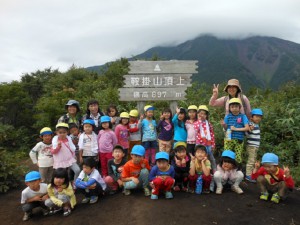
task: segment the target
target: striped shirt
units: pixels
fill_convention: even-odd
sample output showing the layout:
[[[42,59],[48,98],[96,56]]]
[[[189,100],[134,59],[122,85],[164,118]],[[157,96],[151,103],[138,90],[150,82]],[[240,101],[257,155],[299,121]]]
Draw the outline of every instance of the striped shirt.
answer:
[[[259,147],[260,143],[260,129],[259,125],[251,122],[250,124],[249,122],[249,125],[254,127],[255,128],[251,131],[247,131],[246,133],[247,137],[247,144],[248,146],[252,146]]]
[[[233,115],[232,113],[228,113],[230,114],[226,115],[224,121],[228,128],[229,128],[232,126],[234,126],[236,128],[244,128],[249,122],[245,114],[241,114],[241,113],[237,115]],[[232,139],[243,140],[245,135],[245,132],[243,131],[232,131]]]

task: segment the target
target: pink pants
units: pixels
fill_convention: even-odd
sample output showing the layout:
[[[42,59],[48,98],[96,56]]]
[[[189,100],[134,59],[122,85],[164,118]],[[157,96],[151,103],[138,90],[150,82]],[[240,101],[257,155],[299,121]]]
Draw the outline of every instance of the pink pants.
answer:
[[[106,176],[104,180],[107,185],[110,189],[114,191],[118,190],[119,185],[117,181],[113,181],[115,180],[110,176]]]
[[[145,159],[148,160],[151,165],[155,165],[155,159],[156,149],[154,148],[148,148],[150,149],[146,149],[145,154]]]
[[[157,195],[159,195],[159,192],[162,191],[166,191],[166,192],[170,191],[175,182],[175,180],[171,177],[166,177],[166,179],[164,180],[161,178],[158,177],[152,180],[154,187],[152,190],[152,194]]]
[[[104,178],[105,177],[108,175],[108,165],[107,167],[108,160],[113,158],[112,155],[111,151],[110,153],[102,153],[100,152],[99,156],[99,160],[101,164],[101,174]]]

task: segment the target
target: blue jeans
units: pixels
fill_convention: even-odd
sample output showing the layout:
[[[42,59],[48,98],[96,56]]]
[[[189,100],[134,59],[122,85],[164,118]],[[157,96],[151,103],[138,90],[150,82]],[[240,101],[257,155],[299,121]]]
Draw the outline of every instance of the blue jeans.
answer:
[[[216,163],[216,161],[213,154],[212,149],[211,151],[212,147],[210,146],[206,146],[208,156],[211,163],[212,168],[214,172],[215,172],[217,168]]]
[[[124,183],[124,187],[125,189],[129,189],[144,188],[148,186],[149,182],[148,180],[149,172],[148,170],[144,168],[140,172],[140,174],[138,178],[139,179],[139,183],[137,184],[132,181],[129,181]]]

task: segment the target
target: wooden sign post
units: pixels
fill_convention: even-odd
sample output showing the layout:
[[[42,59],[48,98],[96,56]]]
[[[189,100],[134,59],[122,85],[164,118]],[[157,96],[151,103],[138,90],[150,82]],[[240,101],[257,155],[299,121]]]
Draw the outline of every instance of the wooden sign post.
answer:
[[[136,101],[138,104],[138,108],[139,112],[143,112],[143,108],[146,101],[171,101],[170,107],[173,113],[174,113],[177,106],[177,100],[185,100],[186,93],[185,92],[187,88],[191,86],[191,78],[192,74],[197,73],[197,61],[186,61],[173,60],[169,61],[130,61],[130,70],[129,75],[124,75],[125,85],[119,89],[119,95],[120,101]]]

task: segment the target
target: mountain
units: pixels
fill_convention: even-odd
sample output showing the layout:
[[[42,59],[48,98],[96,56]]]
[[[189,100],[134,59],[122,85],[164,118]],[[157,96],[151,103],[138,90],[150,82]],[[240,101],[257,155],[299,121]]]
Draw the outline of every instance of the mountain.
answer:
[[[256,36],[240,40],[228,39],[221,39],[211,36],[201,36],[193,40],[190,40],[176,46],[168,47],[154,47],[141,54],[134,57],[129,60],[140,59],[150,59],[154,56],[158,56],[161,60],[169,60],[173,59],[182,60],[198,60],[198,74],[193,75],[193,81],[201,82],[205,82],[209,84],[226,82],[228,79],[235,78],[239,79],[244,89],[254,86],[276,89],[281,85],[289,81],[295,81],[300,84],[300,44],[295,43],[277,38],[273,37],[266,37]]]

